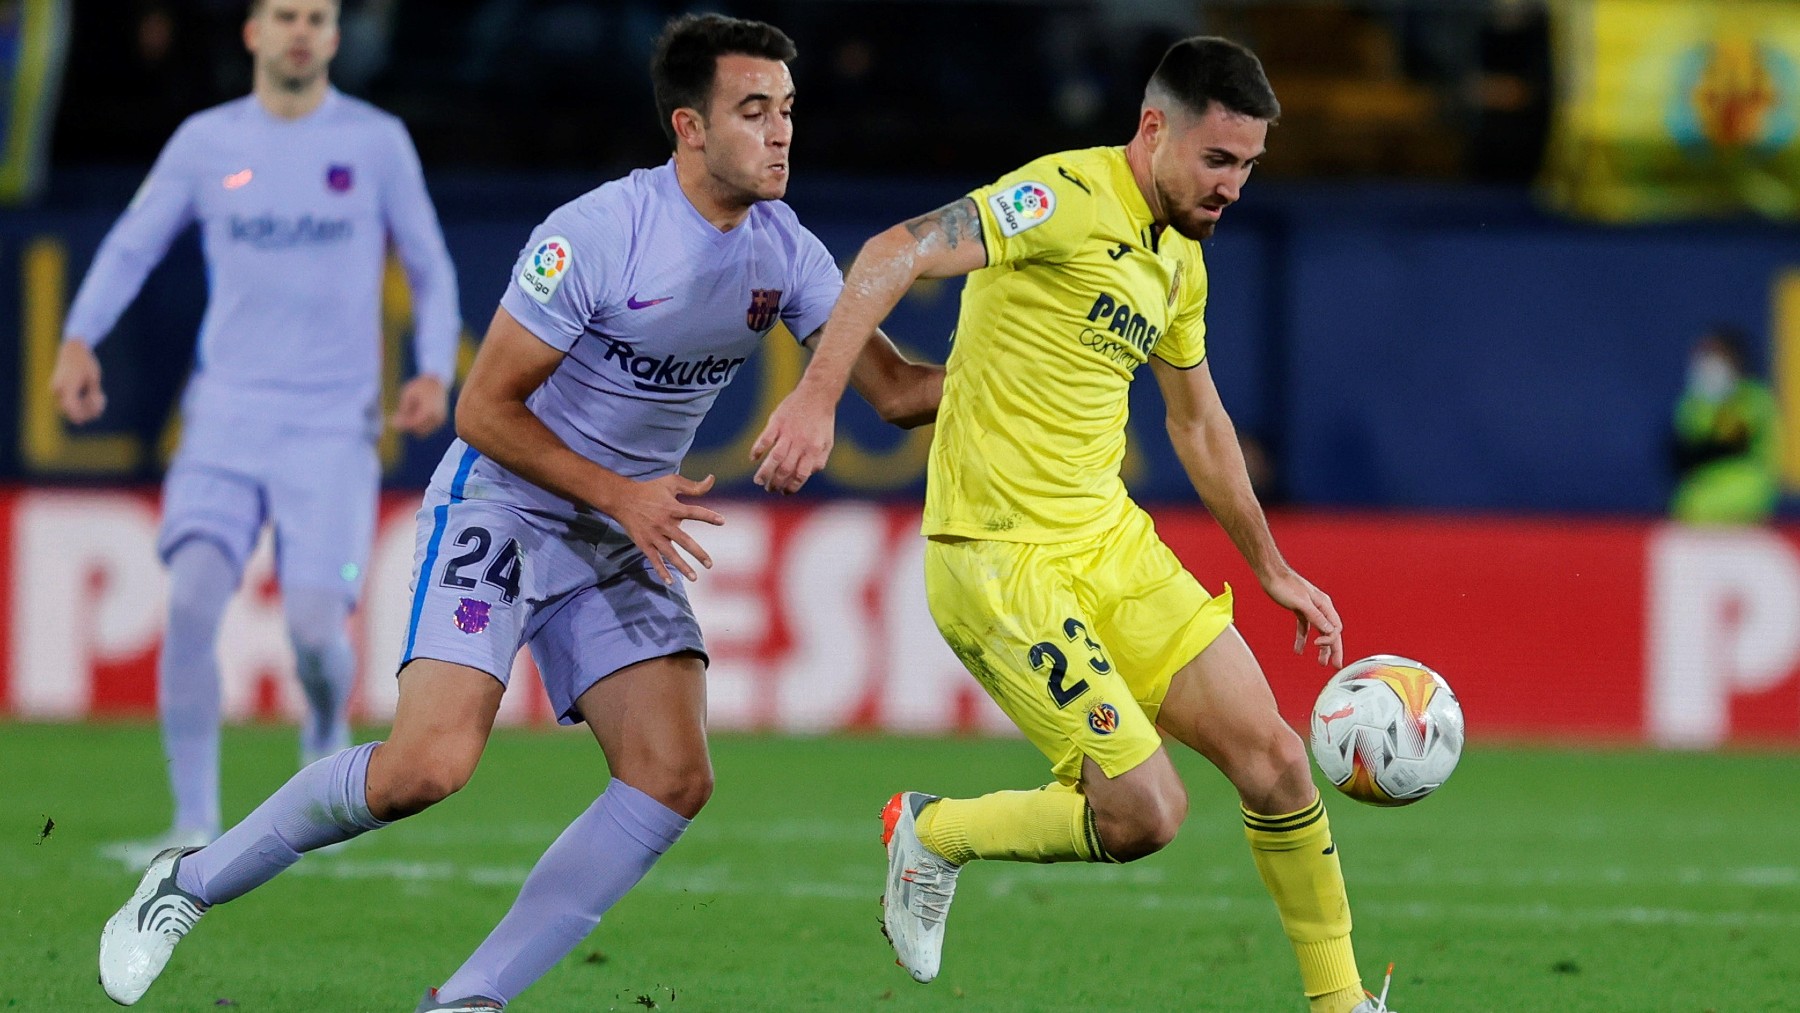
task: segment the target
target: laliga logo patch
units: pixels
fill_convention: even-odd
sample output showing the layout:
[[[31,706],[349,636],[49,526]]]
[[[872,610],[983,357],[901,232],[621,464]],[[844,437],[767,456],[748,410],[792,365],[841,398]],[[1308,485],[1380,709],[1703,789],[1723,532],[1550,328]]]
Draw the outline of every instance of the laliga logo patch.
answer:
[[[988,202],[1003,236],[1011,237],[1046,221],[1053,215],[1056,203],[1054,194],[1045,184],[1027,181],[1019,184],[1010,189],[990,196]]]
[[[1090,710],[1087,719],[1091,729],[1097,734],[1106,735],[1113,733],[1117,729],[1119,722],[1119,716],[1117,710],[1111,704],[1101,703]]]
[[[457,628],[466,634],[474,635],[482,632],[489,626],[491,605],[485,601],[465,597],[460,599],[459,605],[452,618]]]
[[[567,238],[560,236],[551,236],[538,245],[526,259],[518,279],[518,285],[540,304],[547,305],[572,261],[572,246]]]

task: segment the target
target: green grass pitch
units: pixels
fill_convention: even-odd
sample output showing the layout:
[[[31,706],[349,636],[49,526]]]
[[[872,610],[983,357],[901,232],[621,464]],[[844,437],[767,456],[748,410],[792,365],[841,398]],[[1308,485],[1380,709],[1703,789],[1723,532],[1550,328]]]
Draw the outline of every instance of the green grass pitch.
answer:
[[[951,918],[942,977],[920,987],[896,967],[876,928],[882,865],[877,810],[900,787],[958,794],[1037,784],[1045,767],[1024,741],[718,737],[716,797],[686,838],[571,956],[513,1004],[519,1012],[616,1010],[1304,1011],[1291,954],[1249,860],[1228,787],[1197,757],[1177,757],[1194,795],[1182,837],[1165,853],[1119,868],[977,865],[965,874]],[[1689,755],[1475,748],[1441,794],[1407,810],[1370,810],[1336,797],[1330,807],[1356,914],[1359,957],[1372,984],[1390,959],[1398,964],[1391,1002],[1401,1011],[1718,1011],[1800,1009],[1800,811],[1792,804],[1794,757],[1775,754]],[[583,731],[498,733],[471,787],[435,810],[327,855],[313,856],[263,889],[209,913],[138,1008],[147,1010],[410,1011],[425,986],[446,978],[507,908],[532,861],[605,782],[599,754]],[[0,1010],[112,1009],[95,982],[97,930],[138,876],[98,854],[104,843],[157,830],[167,816],[155,730],[142,725],[0,725]],[[296,750],[288,728],[243,728],[226,733],[226,814],[240,816],[290,774]]]

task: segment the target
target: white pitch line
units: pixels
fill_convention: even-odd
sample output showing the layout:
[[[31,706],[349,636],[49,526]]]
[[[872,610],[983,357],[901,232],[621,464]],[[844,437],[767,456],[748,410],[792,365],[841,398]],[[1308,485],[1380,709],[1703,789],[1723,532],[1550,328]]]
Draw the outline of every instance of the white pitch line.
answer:
[[[1359,901],[1356,914],[1377,919],[1417,921],[1524,922],[1552,926],[1575,924],[1654,925],[1712,928],[1800,928],[1800,912],[1711,911],[1669,907],[1450,903]],[[717,864],[666,871],[648,878],[638,890],[661,895],[719,896],[776,895],[791,898],[870,903],[880,894],[880,880],[873,872],[866,881],[770,880],[746,876],[734,867]],[[344,880],[389,880],[415,884],[442,883],[514,887],[523,882],[529,868],[518,865],[467,865],[453,862],[335,859],[295,866],[297,874]],[[1132,900],[1141,909],[1217,914],[1239,911],[1265,912],[1272,902],[1265,896],[1174,893],[1158,890]],[[982,887],[991,899],[1003,900],[1041,879],[1038,874],[1010,875],[1022,869],[983,870]],[[1068,876],[1061,885],[1067,887],[1110,885]],[[1146,882],[1113,882],[1111,887],[1140,888],[1154,885]]]

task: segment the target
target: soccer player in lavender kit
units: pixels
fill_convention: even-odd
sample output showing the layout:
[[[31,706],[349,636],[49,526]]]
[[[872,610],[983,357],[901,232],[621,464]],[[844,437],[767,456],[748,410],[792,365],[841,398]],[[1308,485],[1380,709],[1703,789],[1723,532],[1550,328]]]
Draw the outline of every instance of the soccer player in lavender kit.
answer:
[[[461,788],[487,742],[516,649],[529,643],[559,719],[589,724],[613,777],[607,789],[557,838],[529,875],[514,906],[472,956],[418,1006],[421,1011],[497,1011],[572,949],[680,836],[711,795],[712,776],[705,735],[705,646],[683,588],[710,559],[681,522],[723,523],[718,513],[686,501],[712,487],[680,476],[679,466],[706,411],[779,319],[811,346],[843,285],[833,259],[784,204],[792,126],[791,40],[770,25],[710,15],[677,18],[663,31],[652,67],[658,111],[675,152],[672,162],[610,182],[551,213],[524,248],[457,405],[458,440],[440,465],[419,515],[418,565],[393,730],[387,742],[363,744],[312,764],[208,848],[164,851],[101,935],[101,981],[115,1001],[134,1003],[160,972],[175,944],[209,906],[239,897],[310,852],[421,811]],[[878,333],[853,368],[851,381],[889,422],[911,427],[935,417],[943,370],[908,362]]]
[[[310,716],[301,734],[304,763],[337,752],[351,743],[346,707],[356,666],[344,623],[357,600],[373,534],[379,478],[380,290],[389,239],[406,265],[418,308],[416,355],[419,375],[403,387],[392,425],[421,437],[443,425],[459,327],[455,278],[412,145],[400,120],[330,88],[326,72],[338,42],[337,0],[257,0],[250,5],[243,36],[254,63],[253,94],[189,117],[169,141],[135,198],[103,242],[69,313],[52,385],[65,415],[77,425],[98,418],[106,404],[93,347],[109,332],[175,237],[192,222],[200,223],[210,288],[195,367],[183,399],[184,439],[165,483],[159,551],[170,573],[169,621],[159,663],[158,705],[176,808],[167,843],[200,844],[217,837],[220,697],[216,642],[220,619],[265,521],[274,523],[284,609]]]

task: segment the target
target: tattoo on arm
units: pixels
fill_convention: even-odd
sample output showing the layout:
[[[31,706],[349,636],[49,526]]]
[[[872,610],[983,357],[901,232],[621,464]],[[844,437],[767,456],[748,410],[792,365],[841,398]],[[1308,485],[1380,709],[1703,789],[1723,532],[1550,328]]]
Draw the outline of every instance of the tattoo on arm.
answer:
[[[964,241],[981,241],[981,224],[979,214],[972,198],[965,197],[925,215],[914,218],[904,223],[907,230],[921,243],[934,233],[940,235],[948,248],[955,249]]]

